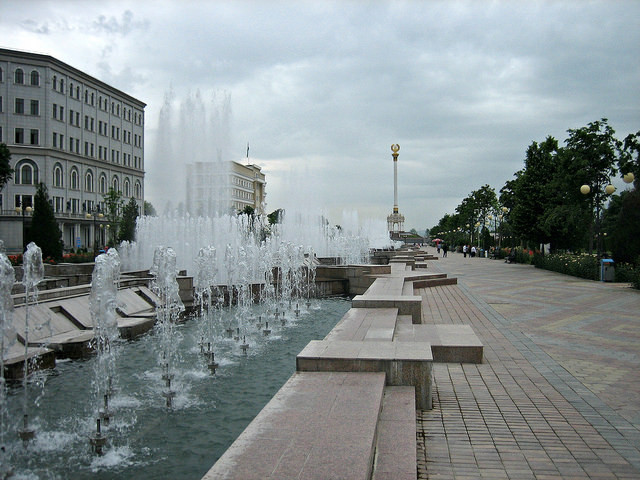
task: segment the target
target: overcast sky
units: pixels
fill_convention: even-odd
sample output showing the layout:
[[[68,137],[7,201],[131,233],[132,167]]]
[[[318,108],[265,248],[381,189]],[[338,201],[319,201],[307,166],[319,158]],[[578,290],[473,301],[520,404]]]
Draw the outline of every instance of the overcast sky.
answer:
[[[242,161],[249,141],[251,162],[261,165],[267,176],[268,212],[287,205],[287,199],[308,197],[338,222],[341,209],[356,210],[361,218],[386,217],[393,208],[393,167],[390,144],[399,143],[399,208],[406,218],[405,229],[431,227],[446,213],[452,213],[463,198],[486,183],[498,191],[522,166],[527,145],[551,135],[564,142],[567,130],[606,117],[619,138],[640,130],[640,1],[505,2],[257,1],[59,1],[1,0],[0,5],[0,46],[49,54],[147,103],[145,157],[147,199],[159,207],[171,192],[170,186],[153,184],[156,137],[160,109],[170,88],[176,101],[198,92],[204,97],[228,95],[231,103],[230,156]]]

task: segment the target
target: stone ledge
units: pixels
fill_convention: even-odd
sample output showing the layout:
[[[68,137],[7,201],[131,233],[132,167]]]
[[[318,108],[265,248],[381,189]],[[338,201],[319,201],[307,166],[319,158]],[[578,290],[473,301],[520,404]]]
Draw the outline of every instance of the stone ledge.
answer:
[[[341,341],[313,340],[298,355],[296,359],[296,371],[362,372],[386,372],[386,384],[393,386],[415,386],[415,402],[418,409],[432,409],[431,386],[431,370],[433,357],[430,344],[426,342],[354,341]]]
[[[400,320],[395,327],[394,341],[403,342],[428,342],[431,346],[433,361],[443,363],[473,363],[480,364],[483,360],[483,344],[469,325],[435,324],[428,324],[414,325]]]
[[[413,295],[412,296],[390,295],[375,294],[373,295],[365,294],[354,297],[351,305],[355,308],[397,308],[400,315],[411,315],[414,323],[421,324],[422,316],[422,297]]]
[[[377,427],[376,451],[373,469],[372,480],[415,480],[417,475],[416,468],[417,461],[415,432],[416,428],[414,388],[405,386],[390,386],[385,388],[382,407]]]
[[[202,480],[305,479],[322,479],[367,480],[371,479],[376,440],[376,430],[382,406],[385,378],[384,373],[354,373],[296,372],[276,394],[206,474]]]

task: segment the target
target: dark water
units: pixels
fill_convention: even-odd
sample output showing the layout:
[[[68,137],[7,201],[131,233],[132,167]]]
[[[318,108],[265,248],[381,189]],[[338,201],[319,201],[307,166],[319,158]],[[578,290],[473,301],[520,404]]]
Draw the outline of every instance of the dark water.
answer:
[[[287,316],[290,322],[284,327],[272,320],[273,333],[265,338],[255,325],[246,325],[247,342],[250,346],[248,355],[244,356],[235,340],[223,338],[226,321],[215,324],[214,348],[220,367],[216,375],[211,375],[198,345],[205,323],[203,319],[192,319],[177,327],[174,341],[179,343],[180,358],[174,371],[175,377],[172,387],[176,392],[172,408],[167,408],[161,392],[166,389],[158,363],[159,334],[155,331],[133,342],[119,344],[117,390],[109,404],[115,415],[104,431],[109,437],[109,445],[102,457],[91,453],[88,438],[95,430],[95,411],[99,406],[92,388],[95,359],[59,363],[55,370],[44,377],[42,389],[32,384],[28,409],[38,436],[26,449],[18,442],[15,431],[22,416],[22,395],[19,389],[11,389],[8,400],[10,424],[4,439],[16,479],[200,479],[263,407],[294,372],[296,356],[310,340],[323,338],[352,305],[345,299],[317,300],[308,310],[304,307],[299,319],[294,322],[291,311]],[[229,310],[224,315],[233,316],[236,312]],[[252,311],[252,318],[262,312]]]

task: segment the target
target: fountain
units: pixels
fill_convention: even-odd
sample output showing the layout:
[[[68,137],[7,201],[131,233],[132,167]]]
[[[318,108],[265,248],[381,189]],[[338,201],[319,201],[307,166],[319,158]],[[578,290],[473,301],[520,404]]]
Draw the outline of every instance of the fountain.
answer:
[[[25,287],[25,299],[26,309],[25,313],[24,346],[23,383],[22,382],[23,394],[23,424],[22,428],[18,430],[18,436],[25,444],[35,437],[35,430],[29,427],[28,416],[28,379],[30,371],[29,364],[29,349],[30,307],[37,302],[38,293],[37,286],[44,278],[44,266],[42,260],[42,250],[34,243],[32,242],[27,245],[27,250],[23,256],[24,262],[23,283]]]
[[[162,378],[165,382],[166,389],[162,393],[166,400],[166,407],[171,408],[173,403],[173,399],[176,395],[176,391],[172,389],[171,383],[174,378],[173,368],[178,359],[179,352],[176,347],[178,335],[175,325],[180,315],[184,310],[184,306],[179,296],[179,287],[177,281],[176,256],[172,247],[157,247],[154,253],[154,261],[150,272],[153,277],[152,290],[160,297],[160,302],[156,309],[157,323],[160,333],[160,353],[159,358],[162,371]]]
[[[91,290],[89,302],[94,331],[93,348],[96,353],[96,361],[94,365],[95,375],[93,383],[96,399],[100,399],[104,402],[102,408],[98,410],[95,435],[90,436],[90,443],[95,453],[101,454],[107,442],[107,436],[101,432],[101,426],[108,426],[113,413],[109,408],[109,398],[113,392],[116,376],[117,344],[119,337],[116,312],[117,302],[117,285],[120,274],[120,262],[118,252],[114,249],[110,249],[108,253],[99,255],[95,260],[95,264],[92,276]]]
[[[5,438],[8,427],[7,410],[7,389],[4,364],[5,352],[9,352],[9,340],[11,337],[9,331],[12,325],[13,300],[11,296],[11,290],[15,281],[15,273],[10,261],[4,252],[0,252],[0,479],[8,478],[12,471],[9,459],[9,453],[5,444]]]

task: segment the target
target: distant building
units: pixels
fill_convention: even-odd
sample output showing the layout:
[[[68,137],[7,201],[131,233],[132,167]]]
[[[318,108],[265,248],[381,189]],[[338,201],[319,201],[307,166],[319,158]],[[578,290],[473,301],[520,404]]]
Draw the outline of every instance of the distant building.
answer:
[[[257,214],[263,214],[266,196],[265,190],[266,186],[265,175],[261,171],[261,167],[251,164],[246,165],[233,161],[226,162],[199,162],[187,164],[187,210],[193,215],[211,215],[217,213],[235,213],[243,210],[248,206],[253,208]]]
[[[21,252],[23,248],[23,234],[30,226],[30,212],[38,183],[43,182],[47,187],[50,199],[63,235],[65,249],[78,248],[92,249],[94,245],[105,245],[107,220],[99,215],[106,210],[103,197],[111,187],[121,192],[125,201],[134,197],[142,213],[144,197],[144,115],[145,103],[89,75],[50,56],[0,48],[0,142],[6,143],[11,152],[11,163],[15,171],[14,176],[0,192],[0,236],[8,253]]]

